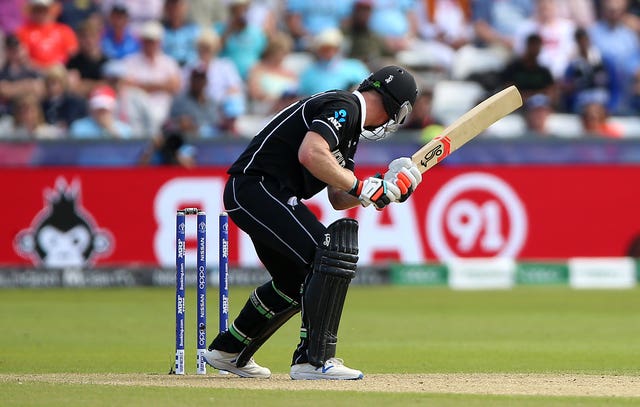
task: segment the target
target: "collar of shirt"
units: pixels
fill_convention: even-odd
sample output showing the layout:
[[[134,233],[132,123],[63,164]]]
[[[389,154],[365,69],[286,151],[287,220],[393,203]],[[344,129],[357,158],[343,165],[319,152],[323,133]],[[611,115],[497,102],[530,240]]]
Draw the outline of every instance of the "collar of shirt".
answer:
[[[361,134],[365,129],[364,130],[364,125],[366,118],[366,103],[364,98],[360,92],[356,90],[357,91],[353,91],[353,94],[358,98],[361,108]]]

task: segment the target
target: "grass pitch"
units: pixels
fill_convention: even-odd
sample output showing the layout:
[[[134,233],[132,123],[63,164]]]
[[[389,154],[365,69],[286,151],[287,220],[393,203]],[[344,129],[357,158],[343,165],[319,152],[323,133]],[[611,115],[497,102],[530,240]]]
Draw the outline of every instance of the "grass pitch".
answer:
[[[5,406],[54,405],[191,405],[224,401],[236,405],[315,405],[329,401],[337,405],[466,405],[640,405],[640,290],[602,291],[578,291],[563,287],[520,287],[507,291],[453,291],[447,288],[394,287],[351,287],[340,328],[338,356],[366,373],[365,381],[356,385],[327,383],[319,387],[269,388],[269,383],[290,386],[286,378],[293,349],[297,342],[298,317],[292,319],[255,355],[258,362],[271,368],[277,379],[265,381],[265,388],[251,388],[253,381],[220,379],[215,370],[196,384],[166,375],[173,361],[174,347],[174,291],[170,288],[0,290],[0,326],[4,327],[0,340],[0,387]],[[561,381],[583,383],[582,378],[608,377],[610,392],[592,393],[593,383],[572,392],[529,395],[519,390],[509,395],[509,380],[496,380],[499,376],[545,378],[552,390],[554,374]],[[187,292],[187,371],[195,372],[195,290]],[[398,391],[380,386],[377,378],[395,377],[403,373],[419,384],[413,389]],[[208,299],[209,339],[213,337],[217,322],[217,291],[212,288]],[[231,287],[231,316],[235,316],[246,300],[250,288]],[[471,394],[456,390],[453,380],[465,380],[479,389]],[[639,391],[617,394],[611,386],[619,375],[623,388],[635,387]],[[444,374],[443,384],[451,379],[451,387],[442,390],[428,386]],[[475,382],[477,374],[488,374],[489,382]],[[234,385],[220,389],[223,380]],[[606,395],[602,397],[586,397],[591,394]],[[116,380],[103,379],[115,374]]]

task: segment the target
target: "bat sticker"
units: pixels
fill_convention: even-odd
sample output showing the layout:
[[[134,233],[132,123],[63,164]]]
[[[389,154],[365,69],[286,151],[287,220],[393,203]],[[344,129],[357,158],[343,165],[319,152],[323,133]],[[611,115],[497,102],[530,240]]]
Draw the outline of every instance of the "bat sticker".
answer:
[[[426,167],[429,161],[435,157],[438,163],[448,156],[450,152],[450,141],[449,137],[445,136],[438,136],[432,141],[440,141],[441,143],[436,146],[432,149],[427,152],[424,157],[420,162],[420,164]]]

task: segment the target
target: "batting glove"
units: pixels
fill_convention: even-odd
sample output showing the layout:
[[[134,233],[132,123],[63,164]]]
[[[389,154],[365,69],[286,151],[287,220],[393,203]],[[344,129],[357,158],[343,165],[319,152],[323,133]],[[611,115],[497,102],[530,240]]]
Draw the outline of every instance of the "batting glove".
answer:
[[[363,181],[356,179],[352,188],[349,193],[359,199],[363,206],[367,206],[372,203],[377,209],[381,209],[393,202],[400,200],[401,193],[398,186],[383,179],[376,177],[370,177]]]
[[[389,169],[384,176],[385,180],[397,186],[400,190],[401,194],[397,202],[405,202],[422,180],[422,174],[413,161],[408,157],[402,157],[392,161],[389,165]]]

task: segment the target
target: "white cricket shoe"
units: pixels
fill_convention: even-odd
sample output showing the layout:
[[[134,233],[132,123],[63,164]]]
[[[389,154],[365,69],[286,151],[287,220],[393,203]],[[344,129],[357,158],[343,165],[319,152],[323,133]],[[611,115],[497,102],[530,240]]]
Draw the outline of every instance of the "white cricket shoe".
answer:
[[[229,353],[217,350],[206,350],[204,354],[204,358],[207,363],[216,369],[229,372],[245,378],[268,378],[271,376],[271,372],[268,368],[258,365],[252,357],[245,366],[240,368],[236,366],[236,360],[240,353]]]
[[[345,366],[342,359],[336,358],[331,358],[324,363],[324,366],[318,367],[312,365],[308,363],[298,364],[291,365],[290,376],[293,380],[358,380],[363,378],[364,376],[361,371],[349,368]]]

